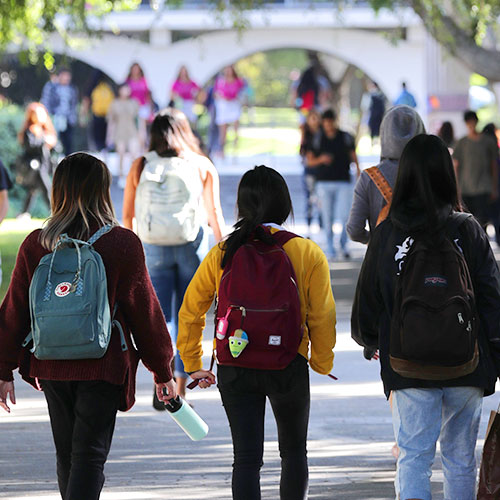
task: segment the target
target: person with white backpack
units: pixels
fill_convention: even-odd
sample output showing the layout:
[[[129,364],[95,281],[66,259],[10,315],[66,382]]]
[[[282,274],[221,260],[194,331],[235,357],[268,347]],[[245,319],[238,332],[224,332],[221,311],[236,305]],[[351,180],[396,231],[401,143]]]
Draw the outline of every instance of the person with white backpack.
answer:
[[[203,237],[203,224],[207,220],[217,242],[222,239],[224,224],[220,205],[218,172],[208,158],[203,155],[186,117],[181,111],[171,108],[166,108],[157,114],[152,124],[149,152],[132,163],[125,187],[123,209],[123,225],[132,230],[134,216],[136,223],[136,231],[144,246],[148,270],[166,318],[170,333],[174,342],[176,338],[178,313],[187,287],[201,262],[197,252]],[[187,375],[178,353],[175,358],[175,373],[179,394],[184,398]],[[159,410],[165,409],[155,398],[154,407]]]
[[[64,500],[98,500],[104,482],[103,468],[111,445],[117,410],[126,411],[135,403],[135,376],[139,359],[153,372],[159,399],[167,401],[178,396],[171,370],[173,350],[163,314],[147,272],[142,245],[133,232],[118,226],[110,196],[111,175],[103,161],[84,153],[75,153],[63,159],[55,171],[52,188],[51,215],[44,227],[29,234],[20,248],[8,291],[0,308],[0,407],[10,413],[8,398],[15,405],[13,371],[17,369],[24,379],[46,395],[57,456],[57,474],[60,493]]]

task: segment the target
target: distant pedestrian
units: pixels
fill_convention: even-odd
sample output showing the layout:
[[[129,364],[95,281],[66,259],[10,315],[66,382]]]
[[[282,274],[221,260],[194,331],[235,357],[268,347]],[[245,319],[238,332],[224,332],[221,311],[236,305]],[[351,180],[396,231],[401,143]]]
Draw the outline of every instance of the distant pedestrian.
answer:
[[[316,177],[317,165],[321,164],[321,158],[319,161],[321,141],[323,132],[321,126],[321,114],[313,108],[309,113],[303,128],[300,149],[300,154],[304,168],[304,176],[303,180],[306,199],[306,210],[307,234],[310,235],[310,229],[314,216],[317,215],[321,227],[321,218],[319,205],[316,190]]]
[[[47,401],[57,458],[57,477],[61,498],[68,500],[98,500],[104,483],[103,469],[111,446],[117,410],[125,411],[133,407],[135,395],[135,374],[140,359],[154,374],[158,396],[164,401],[176,397],[176,387],[171,374],[172,346],[163,315],[147,271],[141,241],[130,231],[120,227],[115,217],[110,195],[111,175],[104,163],[89,154],[77,153],[63,159],[54,172],[51,215],[44,227],[29,234],[21,245],[9,288],[0,309],[0,407],[10,413],[8,398],[15,404],[13,371],[17,369],[25,380],[43,392]],[[102,259],[105,269],[110,312],[116,310],[115,317],[124,328],[123,339],[127,347],[123,352],[118,328],[113,328],[108,348],[103,357],[95,359],[53,360],[39,359],[22,345],[31,328],[28,295],[32,278],[41,258],[51,253],[62,234],[86,241],[106,224],[112,228],[97,240],[93,247]],[[69,292],[61,293],[63,283],[55,282],[49,291],[54,300],[64,301]],[[85,335],[77,330],[69,334]],[[36,447],[43,446],[39,439]],[[65,344],[59,335],[58,341]]]
[[[296,81],[292,87],[292,99],[294,106],[299,113],[299,121],[301,126],[305,123],[306,117],[312,109],[319,109],[320,96],[321,88],[317,77],[315,65],[311,65],[301,74],[300,78]]]
[[[148,104],[148,95],[150,95],[150,90],[142,68],[138,62],[133,62],[131,66],[125,82],[130,89],[130,98],[136,101],[139,105],[138,122],[139,130],[140,148],[141,152],[145,150],[147,141],[147,119],[149,118],[150,110]]]
[[[370,131],[370,135],[373,147],[374,140],[380,136],[380,127],[385,111],[385,102],[386,100],[384,95],[381,91],[377,83],[373,82],[372,90],[370,94],[370,98],[369,115],[368,124]]]
[[[107,126],[107,114],[115,98],[115,94],[111,86],[106,79],[104,73],[97,69],[87,90],[82,103],[82,110],[87,115],[90,111],[89,132],[89,144],[91,150],[102,151],[106,148]]]
[[[47,110],[53,119],[54,126],[57,132],[62,145],[64,154],[67,155],[73,152],[73,137],[74,129],[77,124],[78,116],[77,105],[78,107],[78,92],[75,86],[71,84],[72,75],[69,69],[65,68],[61,68],[58,73],[57,82],[50,86],[49,94],[46,100]]]
[[[313,166],[318,166],[315,174],[317,182],[316,186],[326,240],[326,254],[329,259],[337,258],[337,252],[334,247],[333,234],[333,225],[336,220],[340,221],[342,227],[340,239],[340,248],[344,258],[350,258],[350,254],[347,248],[347,234],[346,227],[352,200],[351,162],[355,164],[359,176],[359,166],[355,148],[354,138],[348,133],[339,128],[336,113],[331,109],[322,113],[322,126],[323,132],[316,162]]]
[[[418,134],[425,133],[425,127],[419,115],[414,109],[404,105],[399,105],[388,110],[383,119],[381,126],[381,157],[380,162],[373,172],[373,167],[362,172],[355,186],[353,200],[347,224],[347,231],[351,240],[367,244],[377,224],[382,209],[388,205],[381,191],[377,185],[381,185],[380,181],[376,181],[378,176],[392,191],[396,180],[398,169],[399,159],[404,148],[409,140]],[[368,221],[369,230],[365,229]]]
[[[450,150],[450,153],[452,153],[456,143],[455,138],[453,124],[449,121],[444,121],[441,126],[437,134],[438,137],[440,137]]]
[[[222,76],[217,77],[215,83],[214,92],[216,112],[215,119],[219,129],[219,152],[222,157],[224,156],[228,126],[232,126],[234,130],[234,147],[236,148],[238,140],[238,134],[239,122],[241,114],[241,106],[240,94],[244,87],[244,82],[237,74],[235,69],[232,65],[225,68]]]
[[[477,130],[478,120],[476,112],[468,110],[464,114],[464,119],[467,129],[467,135],[458,141],[454,150],[453,156],[461,195],[467,209],[473,214],[484,228],[488,222],[488,209],[490,201],[495,201],[498,197],[498,147],[495,140],[488,135],[480,134]]]
[[[49,210],[50,208],[50,199],[52,164],[51,151],[57,144],[57,134],[45,107],[40,103],[35,102],[28,105],[26,110],[24,122],[18,134],[18,140],[22,148],[22,153],[17,160],[17,177],[21,185],[26,189],[27,193],[21,211],[21,215],[29,216],[34,195],[38,192]]]
[[[364,347],[368,359],[380,350],[381,375],[386,397],[393,393],[392,415],[395,438],[400,449],[395,482],[396,498],[431,500],[431,477],[437,442],[439,437],[444,477],[444,499],[471,500],[476,498],[476,468],[475,449],[481,414],[482,398],[494,393],[496,380],[500,373],[500,342],[497,334],[500,321],[500,273],[486,235],[474,218],[462,213],[452,161],[446,145],[438,137],[421,134],[410,140],[402,153],[389,217],[373,233],[358,280],[351,322],[352,338]],[[455,291],[461,294],[442,301]]]
[[[232,481],[232,496],[234,500],[261,499],[260,476],[264,447],[264,416],[267,397],[271,404],[278,429],[278,437],[281,460],[280,499],[285,500],[306,500],[308,488],[308,471],[306,446],[310,404],[308,358],[312,369],[321,374],[328,374],[332,368],[335,339],[335,306],[331,288],[329,267],[324,255],[314,242],[286,233],[283,226],[292,209],[288,188],[282,176],[270,167],[258,166],[244,174],[239,184],[237,197],[238,219],[234,230],[225,241],[212,248],[189,284],[179,315],[179,331],[177,344],[186,369],[203,389],[216,383],[213,371],[203,369],[201,345],[206,314],[215,297],[219,297],[216,315],[219,320],[217,347],[217,383],[231,430],[234,454]],[[297,314],[295,322],[290,301],[284,317],[281,309],[270,310],[273,291],[283,295],[289,288],[291,271],[295,276],[292,292],[299,294],[300,304],[293,311]],[[238,259],[242,271],[246,262],[243,255],[254,255],[260,267],[247,266],[248,272],[232,275],[228,290],[234,290],[235,309],[228,307],[225,301],[232,297],[221,292]],[[267,260],[281,264],[282,275],[276,273],[272,263],[265,264]],[[300,331],[296,345],[291,330]],[[258,246],[257,253],[249,249],[253,245]],[[282,320],[287,325],[281,334]],[[244,310],[250,300],[252,309]],[[263,333],[259,338],[259,322]],[[270,280],[266,286],[263,281],[266,277]],[[278,368],[281,359],[285,365]]]
[[[7,214],[9,207],[9,203],[8,192],[12,187],[12,183],[8,173],[2,162],[0,160],[0,224],[5,218]],[[2,282],[2,272],[1,253],[0,256],[0,287]]]
[[[138,235],[143,242],[148,270],[163,310],[174,343],[177,336],[178,314],[187,287],[199,265],[200,259],[197,253],[204,235],[203,225],[207,220],[213,231],[216,241],[220,241],[224,233],[224,224],[219,195],[219,178],[215,168],[208,158],[203,156],[186,117],[181,111],[171,108],[166,108],[157,114],[151,128],[150,152],[135,160],[128,175],[123,204],[123,222],[125,227],[132,229],[135,216]],[[175,358],[175,375],[180,396],[184,398],[187,376],[178,353]]]
[[[119,187],[123,189],[125,186],[126,173],[124,167],[126,154],[130,156],[130,161],[138,155],[140,150],[140,137],[137,122],[139,111],[139,106],[137,102],[130,97],[130,87],[126,84],[122,84],[118,90],[118,97],[112,103],[107,114],[107,121],[109,129],[108,138],[108,142],[114,145],[119,157]]]
[[[175,107],[181,110],[186,116],[192,125],[196,124],[197,116],[194,110],[194,106],[197,101],[201,88],[190,77],[186,66],[182,66],[179,71],[178,75],[172,86],[170,99],[174,101]]]
[[[489,123],[482,129],[482,134],[488,135],[494,142],[496,146],[497,180],[498,191],[500,192],[500,155],[498,137],[497,138],[498,130],[494,123]],[[497,199],[492,201],[490,204],[489,211],[490,221],[494,227],[495,231],[496,242],[500,247],[500,199],[498,196]]]
[[[407,86],[405,81],[402,84],[402,91],[394,102],[394,105],[406,105],[416,109],[417,105],[415,98],[407,89]]]
[[[40,101],[46,108],[50,113],[55,108],[56,102],[54,90],[57,85],[58,81],[58,75],[56,71],[51,71],[49,74],[49,80],[43,85]]]

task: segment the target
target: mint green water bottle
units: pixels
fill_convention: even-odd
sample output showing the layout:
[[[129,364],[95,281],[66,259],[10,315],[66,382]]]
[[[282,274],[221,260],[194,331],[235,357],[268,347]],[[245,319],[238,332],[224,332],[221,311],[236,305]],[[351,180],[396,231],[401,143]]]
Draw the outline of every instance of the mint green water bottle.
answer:
[[[170,400],[170,402],[165,404],[166,408],[173,419],[191,439],[191,440],[196,441],[203,439],[207,434],[209,429],[207,424],[203,420],[191,407],[191,406],[178,396],[177,398]]]

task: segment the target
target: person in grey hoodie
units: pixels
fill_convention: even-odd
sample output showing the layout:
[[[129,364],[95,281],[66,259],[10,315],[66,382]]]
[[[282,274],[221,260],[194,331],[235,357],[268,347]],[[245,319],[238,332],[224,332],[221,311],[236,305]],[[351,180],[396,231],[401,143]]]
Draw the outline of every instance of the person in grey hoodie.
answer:
[[[381,159],[378,168],[391,187],[394,187],[398,169],[399,159],[405,146],[414,136],[425,132],[425,127],[418,113],[412,108],[406,105],[400,105],[390,108],[385,114],[381,124]],[[385,204],[383,197],[373,181],[366,172],[362,172],[355,186],[353,201],[346,229],[351,240],[367,244],[370,238],[370,233],[376,226],[379,214]],[[370,231],[365,228],[367,219],[369,224]]]

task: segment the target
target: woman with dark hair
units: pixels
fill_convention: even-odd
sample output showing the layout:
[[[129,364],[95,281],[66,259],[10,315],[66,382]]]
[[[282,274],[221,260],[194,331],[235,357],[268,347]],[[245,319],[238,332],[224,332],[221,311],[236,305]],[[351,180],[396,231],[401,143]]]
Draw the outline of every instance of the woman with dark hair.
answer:
[[[35,194],[38,190],[49,209],[50,201],[49,195],[51,182],[50,177],[52,169],[51,160],[51,151],[57,144],[57,134],[47,110],[44,105],[38,102],[33,102],[27,106],[24,122],[18,134],[18,139],[23,149],[22,155],[17,159],[19,183],[28,191],[22,208],[21,215],[28,214]]]
[[[130,89],[130,98],[136,100],[139,105],[139,129],[141,141],[141,149],[143,152],[146,144],[146,135],[147,127],[146,123],[150,113],[149,98],[151,93],[142,68],[139,63],[134,62],[131,66],[128,74],[125,83]]]
[[[202,155],[197,139],[192,132],[187,119],[181,111],[171,108],[166,108],[157,114],[151,126],[150,152],[134,161],[128,175],[124,194],[123,215],[124,226],[131,229],[135,217],[137,232],[144,245],[148,269],[174,341],[177,333],[177,317],[185,291],[200,262],[197,252],[203,237],[203,226],[206,221],[211,228],[217,242],[223,237],[224,225],[219,195],[219,178],[215,168],[208,158]],[[185,397],[186,373],[178,353],[175,358],[175,373],[181,397]],[[149,185],[154,190],[153,178],[159,180],[160,191],[138,196],[141,191],[146,193]],[[175,223],[182,219],[189,229],[181,233]],[[152,199],[161,201],[157,213],[151,204]],[[165,408],[155,400],[155,408],[161,410]]]
[[[500,152],[498,136],[497,137],[498,131],[494,123],[489,123],[482,129],[482,134],[490,137],[496,146],[496,164],[498,172],[497,174],[498,192],[500,192]],[[489,210],[490,216],[490,221],[494,227],[497,246],[500,246],[500,198],[496,198],[490,202]]]
[[[452,123],[448,121],[442,122],[442,124],[437,134],[438,138],[439,136],[451,151],[452,151],[455,145],[455,141],[454,130]]]
[[[421,134],[409,141],[402,153],[389,216],[373,232],[358,281],[351,322],[353,339],[365,348],[365,356],[369,359],[380,349],[381,373],[386,397],[393,396],[393,421],[395,437],[400,450],[395,485],[397,498],[431,500],[430,476],[438,437],[440,441],[444,476],[444,497],[459,500],[474,500],[476,475],[475,450],[483,397],[494,393],[496,377],[500,375],[500,342],[498,335],[500,320],[500,274],[486,235],[474,217],[460,217],[461,207],[452,160],[446,144],[436,136]],[[412,258],[412,250],[425,248],[434,255],[445,247],[462,256],[471,279],[479,323],[478,336],[479,354],[477,367],[472,363],[466,369],[453,373],[449,371],[438,380],[436,376],[417,372],[402,374],[401,366],[395,363],[395,336],[406,335],[397,322],[397,333],[391,331],[391,323],[402,308],[398,306],[405,281],[399,282],[400,274],[407,269],[405,261]],[[426,275],[424,289],[434,294],[446,289],[459,278],[442,268],[439,274]],[[462,314],[453,315],[452,323],[445,323],[444,312],[439,316],[447,333],[454,323],[461,324]],[[453,337],[449,339],[445,352],[462,339]],[[422,344],[421,349],[432,353],[435,347]],[[428,316],[430,307],[414,321]],[[440,356],[434,363],[447,361]]]
[[[278,427],[279,448],[282,459],[280,489],[280,499],[285,500],[303,500],[307,498],[308,474],[306,444],[310,401],[308,359],[312,369],[321,374],[329,374],[333,364],[333,348],[335,344],[335,306],[331,288],[328,262],[319,247],[311,240],[295,237],[283,244],[282,248],[288,257],[295,273],[300,302],[302,336],[296,357],[283,369],[257,369],[218,364],[217,383],[231,429],[234,452],[232,491],[234,500],[260,500],[260,469],[262,465],[264,438],[264,417],[266,398],[270,400]],[[258,166],[244,174],[239,184],[237,199],[238,218],[233,231],[226,240],[213,247],[201,264],[186,292],[179,316],[179,328],[177,344],[186,369],[202,388],[215,384],[214,372],[202,368],[202,337],[206,314],[215,297],[219,297],[221,279],[236,253],[251,240],[259,240],[265,245],[275,244],[284,230],[283,225],[293,209],[286,181],[277,171],[264,166]]]
[[[147,272],[141,242],[132,232],[118,226],[110,196],[111,174],[103,162],[86,153],[75,153],[63,159],[55,171],[52,188],[51,215],[43,229],[32,232],[21,245],[9,288],[0,309],[0,407],[10,413],[7,397],[15,404],[13,373],[17,368],[25,380],[44,393],[47,401],[57,457],[57,474],[60,493],[64,500],[98,500],[104,481],[103,469],[111,445],[117,410],[126,411],[134,405],[135,375],[139,359],[154,373],[158,397],[165,401],[177,396],[170,366],[173,354],[169,335],[161,309]],[[112,227],[94,243],[93,247],[101,257],[105,268],[110,312],[116,310],[115,317],[123,327],[127,350],[123,351],[117,329],[112,330],[110,343],[103,357],[96,359],[60,360],[40,360],[21,344],[31,329],[28,297],[31,280],[41,258],[53,251],[62,234],[86,241],[105,226]]]
[[[224,156],[224,152],[228,127],[232,125],[234,129],[235,136],[234,143],[235,149],[237,144],[239,121],[241,113],[241,109],[240,94],[245,86],[245,82],[237,74],[233,65],[225,67],[222,75],[217,77],[214,88],[216,113],[215,117],[216,123],[219,128],[219,144],[221,156]]]

